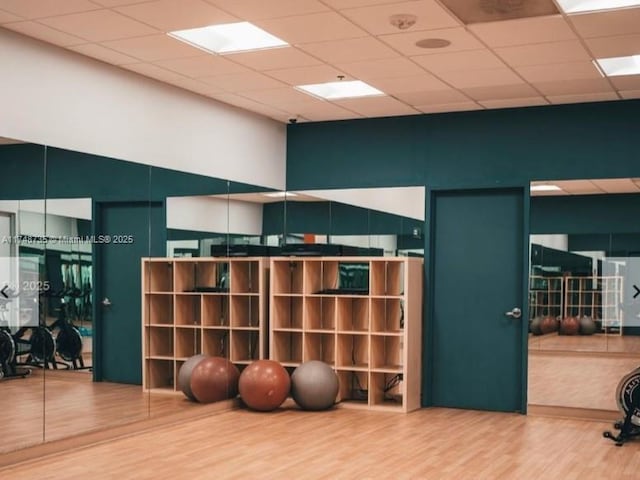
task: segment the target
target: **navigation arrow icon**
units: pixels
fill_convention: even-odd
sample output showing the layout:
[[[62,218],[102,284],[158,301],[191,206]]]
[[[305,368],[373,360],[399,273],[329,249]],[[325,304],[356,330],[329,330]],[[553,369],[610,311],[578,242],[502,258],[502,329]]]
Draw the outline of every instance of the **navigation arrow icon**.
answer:
[[[7,291],[8,285],[5,285],[0,291],[0,295],[1,293],[3,297],[4,296],[7,300],[9,297],[5,292],[6,289]],[[639,292],[640,294],[640,291]]]
[[[633,296],[634,299],[640,295],[640,289],[635,285],[633,285],[633,287],[636,293]]]

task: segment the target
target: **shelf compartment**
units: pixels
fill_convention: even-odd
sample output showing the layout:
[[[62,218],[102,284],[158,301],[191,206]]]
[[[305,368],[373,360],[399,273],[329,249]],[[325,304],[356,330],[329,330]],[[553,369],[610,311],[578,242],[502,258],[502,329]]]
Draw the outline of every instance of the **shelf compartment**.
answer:
[[[369,299],[366,297],[337,297],[337,308],[338,330],[344,332],[368,332],[369,328]]]
[[[231,292],[234,293],[258,293],[260,285],[260,261],[236,261],[231,264],[230,276]]]
[[[404,286],[404,261],[372,261],[371,266],[371,294],[375,296],[399,296],[403,294]]]
[[[308,294],[320,294],[328,289],[334,290],[338,288],[338,261],[330,261],[306,260],[304,267],[304,292]]]
[[[230,323],[229,300],[227,294],[213,294],[211,295],[202,295],[202,305],[201,309],[202,315],[202,324],[206,327],[229,327]]]
[[[174,287],[176,292],[189,292],[198,291],[203,288],[219,288],[223,289],[228,288],[228,274],[229,266],[228,262],[194,261],[175,262]]]
[[[371,406],[385,406],[402,408],[403,404],[403,393],[402,374],[398,373],[371,373],[370,392]]]
[[[402,333],[404,326],[404,307],[402,299],[392,298],[373,298],[371,301],[371,331],[378,333]]]
[[[380,335],[371,337],[371,367],[375,370],[382,370],[386,372],[390,372],[401,373],[403,368],[403,338],[400,336],[388,336]]]
[[[258,331],[242,331],[235,330],[231,332],[232,343],[231,344],[231,361],[235,363],[249,363],[260,358],[260,336]]]
[[[275,329],[302,329],[303,325],[303,297],[298,297],[279,296],[272,298],[272,314],[270,321]]]
[[[296,293],[301,294],[303,291],[303,278],[304,262],[300,260],[272,260],[271,275],[271,287],[274,294],[287,294]]]
[[[169,261],[151,261],[146,263],[146,267],[144,272],[144,276],[145,292],[173,292],[173,262]]]
[[[146,315],[145,322],[146,325],[153,324],[172,325],[173,321],[173,296],[167,293],[165,294],[146,294],[145,299],[146,303],[145,308]]]
[[[251,295],[233,295],[231,298],[231,323],[233,327],[258,327],[260,320],[260,301],[259,297]]]
[[[321,330],[334,331],[336,327],[336,297],[311,297],[307,296],[304,300],[304,317],[306,321],[305,330]]]
[[[211,356],[216,356],[226,358],[230,358],[229,341],[229,330],[203,329],[203,354]]]
[[[333,333],[329,334],[317,333],[304,333],[304,361],[318,360],[333,366],[335,365],[335,336]]]
[[[292,365],[293,364],[298,364],[302,362],[302,333],[294,332],[282,332],[274,331],[272,338],[272,358],[280,363]]]
[[[175,295],[175,324],[179,326],[197,326],[201,325],[201,295]]]
[[[174,353],[173,342],[173,328],[163,327],[146,327],[148,336],[148,356],[153,357],[173,357]]]
[[[146,381],[146,385],[148,389],[174,389],[174,364],[173,360],[162,360],[150,359],[146,361],[147,374]]]
[[[178,327],[176,329],[176,333],[175,346],[176,344],[175,355],[178,358],[188,358],[194,355],[201,353],[202,345],[201,330],[193,328],[182,328]]]
[[[363,404],[368,404],[369,384],[368,372],[348,370],[339,370],[337,371],[339,382],[338,402],[355,402]]]
[[[354,370],[367,370],[369,366],[369,338],[365,335],[338,334],[337,339],[337,366],[340,368]]]

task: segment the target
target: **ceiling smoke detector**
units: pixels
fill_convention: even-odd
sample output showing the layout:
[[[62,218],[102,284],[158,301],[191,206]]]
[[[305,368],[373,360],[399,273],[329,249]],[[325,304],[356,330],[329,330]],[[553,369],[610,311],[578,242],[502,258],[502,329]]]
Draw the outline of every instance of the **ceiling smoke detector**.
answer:
[[[389,20],[392,25],[400,30],[405,30],[410,28],[417,23],[417,16],[410,14],[397,14],[389,17]]]

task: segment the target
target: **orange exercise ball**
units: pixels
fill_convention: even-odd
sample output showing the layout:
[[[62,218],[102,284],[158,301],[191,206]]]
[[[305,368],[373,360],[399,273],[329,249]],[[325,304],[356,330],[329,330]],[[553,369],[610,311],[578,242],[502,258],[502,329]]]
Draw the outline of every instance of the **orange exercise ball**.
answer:
[[[558,331],[558,320],[551,316],[546,316],[542,321],[540,325],[540,329],[542,334],[546,334]]]
[[[580,328],[580,324],[578,318],[573,316],[565,317],[561,322],[560,327],[560,333],[567,335],[578,335]]]
[[[270,360],[257,360],[245,368],[240,376],[239,383],[239,390],[240,396],[244,403],[251,409],[259,411],[272,411],[279,407],[285,400],[289,394],[291,381],[288,373],[284,367],[276,361]]]
[[[238,392],[238,382],[240,374],[236,366],[231,363],[228,359],[220,357],[207,357],[200,361],[193,369],[190,382],[191,390],[196,400],[202,403],[210,403],[228,399],[235,397]]]

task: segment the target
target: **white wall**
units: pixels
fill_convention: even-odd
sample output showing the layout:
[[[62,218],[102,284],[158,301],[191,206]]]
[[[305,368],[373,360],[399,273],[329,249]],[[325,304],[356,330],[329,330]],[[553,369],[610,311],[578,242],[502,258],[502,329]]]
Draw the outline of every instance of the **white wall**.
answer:
[[[191,197],[167,197],[167,228],[198,231],[206,232],[243,234],[250,235],[260,235],[262,231],[262,204],[230,200],[206,196],[195,196]]]
[[[220,103],[89,58],[0,28],[0,136],[125,160],[281,189],[285,187],[286,127],[279,122]]]
[[[555,234],[545,235],[535,234],[530,236],[530,243],[531,243],[558,250],[567,251],[568,249],[568,235],[560,234]]]

